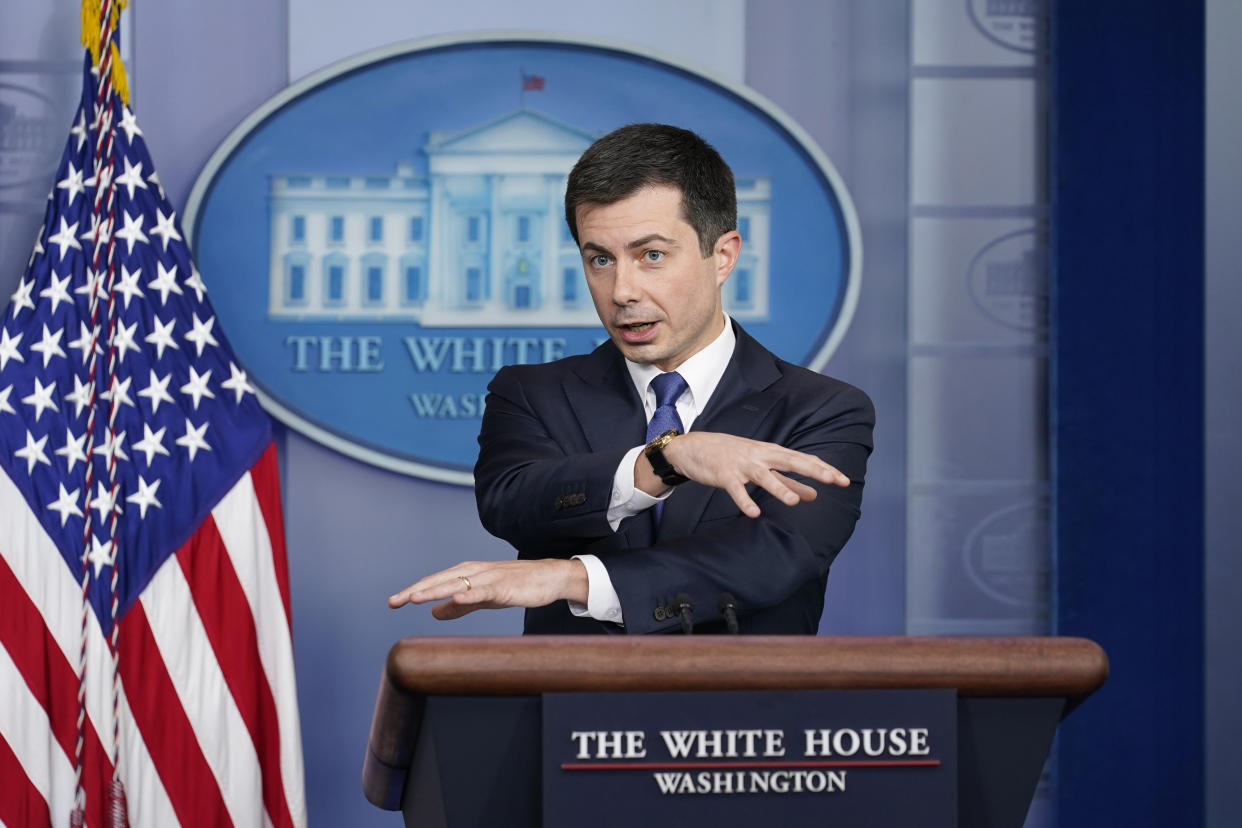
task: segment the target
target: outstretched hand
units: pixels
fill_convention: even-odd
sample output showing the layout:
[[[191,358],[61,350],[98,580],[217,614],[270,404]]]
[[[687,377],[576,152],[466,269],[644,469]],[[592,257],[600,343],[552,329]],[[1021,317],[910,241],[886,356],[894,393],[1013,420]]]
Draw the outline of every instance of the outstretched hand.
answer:
[[[409,603],[420,604],[435,601],[444,601],[432,608],[433,616],[441,620],[456,619],[476,610],[515,607],[540,607],[561,599],[566,599],[585,604],[587,599],[587,578],[585,566],[576,560],[545,559],[481,562],[467,561],[427,576],[388,598],[390,608],[398,608]]]
[[[813,500],[818,496],[813,487],[788,476],[794,474],[825,484],[845,487],[850,485],[849,478],[819,457],[774,444],[723,433],[692,431],[674,438],[664,449],[664,455],[678,473],[694,481],[726,491],[745,515],[755,519],[761,511],[746,489],[747,484],[755,484],[789,506]],[[640,454],[635,482],[645,491],[654,494],[667,489],[651,471],[649,462]]]

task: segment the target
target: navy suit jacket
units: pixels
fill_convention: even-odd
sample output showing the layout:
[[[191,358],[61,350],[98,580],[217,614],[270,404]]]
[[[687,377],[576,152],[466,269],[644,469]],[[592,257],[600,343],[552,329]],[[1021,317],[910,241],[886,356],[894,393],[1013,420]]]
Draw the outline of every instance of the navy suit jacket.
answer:
[[[681,622],[668,609],[680,592],[693,598],[696,632],[724,631],[717,599],[723,591],[735,596],[741,632],[816,634],[830,565],[849,537],[859,515],[866,461],[872,447],[873,407],[865,394],[852,386],[778,359],[736,325],[736,349],[714,393],[694,422],[691,430],[722,432],[779,444],[819,456],[851,478],[849,488],[815,484],[819,497],[791,508],[751,486],[761,517],[745,517],[726,492],[691,481],[677,487],[667,499],[658,527],[651,510],[624,520],[614,533],[606,520],[615,471],[626,451],[645,442],[646,417],[619,350],[609,340],[591,353],[544,364],[505,367],[491,381],[480,436],[480,454],[475,470],[477,504],[484,527],[516,548],[520,559],[563,558],[585,553],[597,555],[607,569],[621,602],[625,626],[572,616],[565,601],[526,611],[526,633],[645,633],[678,630]]]

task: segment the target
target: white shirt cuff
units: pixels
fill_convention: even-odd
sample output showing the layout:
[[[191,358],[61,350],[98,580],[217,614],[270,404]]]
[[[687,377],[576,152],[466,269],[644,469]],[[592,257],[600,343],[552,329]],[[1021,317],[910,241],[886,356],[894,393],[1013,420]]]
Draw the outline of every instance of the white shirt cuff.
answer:
[[[651,496],[635,486],[634,475],[634,468],[638,455],[646,446],[633,447],[622,459],[614,475],[614,481],[608,510],[606,516],[611,529],[615,532],[623,519],[638,514],[665,499],[671,494],[671,490],[660,497]]]
[[[606,568],[595,555],[577,555],[572,557],[581,561],[586,569],[588,580],[588,600],[585,606],[572,600],[568,602],[571,613],[578,617],[589,617],[599,621],[612,622],[622,626],[624,622],[619,599]]]

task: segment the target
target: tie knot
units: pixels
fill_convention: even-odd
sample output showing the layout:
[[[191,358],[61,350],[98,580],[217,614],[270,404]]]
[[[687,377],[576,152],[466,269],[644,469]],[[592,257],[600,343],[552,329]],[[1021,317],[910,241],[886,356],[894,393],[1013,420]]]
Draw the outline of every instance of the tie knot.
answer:
[[[651,380],[650,385],[655,394],[657,407],[661,407],[674,404],[681,395],[687,388],[687,384],[683,377],[677,372],[669,372],[658,375]]]

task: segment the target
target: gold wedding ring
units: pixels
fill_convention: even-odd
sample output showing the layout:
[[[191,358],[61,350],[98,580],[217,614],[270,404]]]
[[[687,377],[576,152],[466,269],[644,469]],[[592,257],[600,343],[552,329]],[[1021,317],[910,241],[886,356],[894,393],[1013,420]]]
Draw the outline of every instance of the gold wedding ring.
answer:
[[[468,577],[464,576],[457,576],[459,580],[463,582],[467,592],[472,588],[471,582]]]

